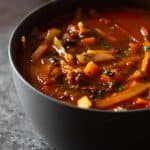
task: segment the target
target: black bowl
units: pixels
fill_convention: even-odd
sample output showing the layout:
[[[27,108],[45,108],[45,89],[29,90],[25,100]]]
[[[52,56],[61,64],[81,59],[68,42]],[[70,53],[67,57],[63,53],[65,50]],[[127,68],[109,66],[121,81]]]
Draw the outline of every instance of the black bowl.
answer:
[[[133,111],[121,112],[113,112],[102,110],[95,110],[91,109],[87,110],[82,109],[62,103],[58,101],[51,97],[49,97],[37,90],[28,83],[21,74],[20,69],[19,61],[20,53],[20,37],[29,33],[33,26],[43,24],[48,21],[52,20],[58,16],[67,14],[74,10],[78,7],[89,7],[91,8],[98,7],[102,9],[107,8],[114,6],[117,10],[118,7],[141,7],[145,9],[150,8],[150,1],[116,0],[88,0],[84,1],[76,0],[59,0],[50,2],[36,10],[32,13],[27,16],[17,27],[14,32],[10,40],[9,49],[9,57],[11,65],[13,69],[13,75],[18,95],[23,105],[33,124],[37,129],[40,134],[52,145],[58,150],[98,150],[103,148],[112,150],[115,149],[129,149],[141,146],[143,148],[149,145],[150,133],[150,109],[146,109]]]

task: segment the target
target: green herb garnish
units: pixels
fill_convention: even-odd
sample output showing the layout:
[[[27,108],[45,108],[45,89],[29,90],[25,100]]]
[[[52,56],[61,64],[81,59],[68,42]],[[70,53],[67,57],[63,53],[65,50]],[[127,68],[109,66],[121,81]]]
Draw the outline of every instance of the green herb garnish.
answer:
[[[150,46],[144,46],[144,51],[150,51]]]
[[[119,49],[120,53],[120,56],[123,57],[128,57],[129,55],[129,54],[125,52],[129,49],[125,48],[121,48]]]
[[[121,84],[118,88],[118,91],[120,91],[124,90],[124,86],[122,85]]]
[[[105,69],[104,71],[104,75],[105,74],[110,77],[112,77],[116,74],[108,69]]]
[[[103,98],[105,94],[105,91],[103,90],[98,90],[96,94],[98,98]]]

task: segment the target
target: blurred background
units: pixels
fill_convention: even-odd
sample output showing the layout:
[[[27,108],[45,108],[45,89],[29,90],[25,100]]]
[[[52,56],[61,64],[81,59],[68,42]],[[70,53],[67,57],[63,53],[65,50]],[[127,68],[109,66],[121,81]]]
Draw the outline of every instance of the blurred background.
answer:
[[[0,150],[52,150],[53,148],[48,146],[46,142],[38,135],[32,126],[30,122],[24,113],[20,103],[16,94],[15,88],[12,79],[10,67],[8,59],[8,54],[7,52],[8,48],[8,44],[10,36],[14,28],[26,14],[28,14],[32,9],[37,7],[42,3],[43,3],[49,0],[0,0]]]

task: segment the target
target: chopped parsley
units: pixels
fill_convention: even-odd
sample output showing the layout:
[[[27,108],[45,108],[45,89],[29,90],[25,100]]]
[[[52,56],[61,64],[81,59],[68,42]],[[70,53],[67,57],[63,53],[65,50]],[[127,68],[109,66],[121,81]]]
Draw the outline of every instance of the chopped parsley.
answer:
[[[150,46],[144,46],[144,51],[150,51]]]
[[[123,91],[124,90],[124,86],[122,85],[121,84],[118,88],[118,91]]]
[[[105,91],[103,90],[98,90],[96,94],[98,98],[103,98],[105,94]]]
[[[128,57],[129,55],[129,54],[125,52],[129,49],[125,48],[121,48],[119,49],[120,53],[120,56],[123,57]]]
[[[108,69],[105,69],[104,71],[104,75],[105,74],[110,77],[112,77],[116,74]]]

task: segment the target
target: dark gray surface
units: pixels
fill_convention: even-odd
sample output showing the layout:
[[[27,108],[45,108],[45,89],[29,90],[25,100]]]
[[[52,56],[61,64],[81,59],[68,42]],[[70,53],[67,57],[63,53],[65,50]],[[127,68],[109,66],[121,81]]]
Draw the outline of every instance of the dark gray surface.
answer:
[[[36,7],[41,3],[45,1],[39,0],[0,0],[0,150],[49,150],[51,149],[41,137],[35,131],[27,117],[25,115],[18,99],[12,79],[10,67],[8,60],[7,48],[10,35],[13,30],[15,26],[22,18],[24,16],[31,10]]]

